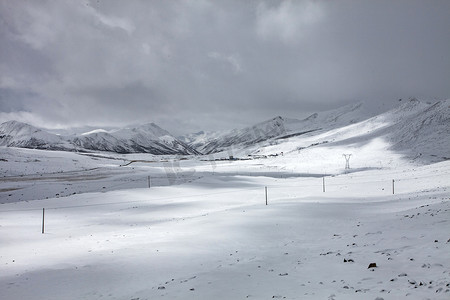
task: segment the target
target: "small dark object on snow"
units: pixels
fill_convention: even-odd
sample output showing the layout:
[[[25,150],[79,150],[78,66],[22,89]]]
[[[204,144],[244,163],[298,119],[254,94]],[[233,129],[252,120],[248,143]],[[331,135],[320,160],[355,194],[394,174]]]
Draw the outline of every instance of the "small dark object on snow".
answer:
[[[368,267],[368,269],[372,268],[376,268],[377,266],[377,264],[375,263],[370,263]]]
[[[165,290],[165,287],[164,286],[160,286],[159,288],[158,286],[158,290]]]
[[[436,243],[438,243],[438,240],[433,241]]]

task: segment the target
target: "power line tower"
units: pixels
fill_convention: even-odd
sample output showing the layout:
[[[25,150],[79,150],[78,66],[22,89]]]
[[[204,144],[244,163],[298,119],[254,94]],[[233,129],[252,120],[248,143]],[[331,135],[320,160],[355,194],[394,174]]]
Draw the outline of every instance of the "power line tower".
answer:
[[[352,154],[343,154],[344,157],[346,161],[345,169],[350,169],[350,165],[349,161],[350,163],[350,158]]]

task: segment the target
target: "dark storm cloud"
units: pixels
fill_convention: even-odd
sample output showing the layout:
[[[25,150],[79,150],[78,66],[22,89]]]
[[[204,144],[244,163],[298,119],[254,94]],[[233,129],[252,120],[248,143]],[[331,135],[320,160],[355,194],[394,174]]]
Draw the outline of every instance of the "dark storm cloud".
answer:
[[[0,1],[0,120],[17,119],[48,127],[83,126],[121,126],[132,123],[155,122],[176,133],[205,129],[220,129],[244,126],[279,115],[301,117],[309,113],[336,107],[354,101],[365,100],[390,102],[410,96],[448,98],[450,93],[450,41],[448,37],[450,2],[446,1],[138,1]]]

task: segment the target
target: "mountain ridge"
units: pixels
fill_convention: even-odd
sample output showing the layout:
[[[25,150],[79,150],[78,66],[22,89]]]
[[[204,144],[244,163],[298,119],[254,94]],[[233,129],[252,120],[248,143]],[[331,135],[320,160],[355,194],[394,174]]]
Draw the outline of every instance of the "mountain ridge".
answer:
[[[50,150],[79,151],[107,151],[121,153],[142,153],[180,155],[209,155],[226,151],[231,152],[242,148],[249,153],[267,147],[290,141],[293,150],[315,144],[330,143],[336,145],[348,145],[369,141],[376,138],[383,138],[390,144],[391,149],[415,158],[428,155],[442,160],[450,157],[450,99],[434,102],[422,101],[412,97],[408,101],[402,101],[399,105],[384,112],[370,115],[362,102],[344,106],[333,110],[314,113],[303,119],[295,119],[278,116],[251,126],[222,132],[212,132],[202,131],[177,138],[154,123],[111,130],[96,129],[82,134],[66,136],[53,134],[27,124],[14,121],[6,122],[0,125],[0,146],[31,148]]]
[[[199,154],[199,152],[174,137],[167,131],[152,123],[145,124],[137,127],[120,129],[111,131],[95,130],[83,134],[64,136],[51,133],[28,124],[16,121],[10,121],[0,124],[0,146],[50,150],[75,151],[105,151],[121,153],[148,153],[162,155],[162,154],[185,155]]]
[[[187,144],[193,147],[203,154],[211,154],[223,151],[230,147],[243,147],[267,141],[273,138],[298,134],[306,132],[312,132],[332,127],[341,126],[359,122],[371,116],[364,111],[363,102],[358,102],[350,104],[328,111],[314,113],[303,119],[299,119],[287,118],[279,116],[241,129],[235,129],[220,133],[212,133],[209,138],[205,135],[200,136],[200,139],[194,135],[186,139]]]

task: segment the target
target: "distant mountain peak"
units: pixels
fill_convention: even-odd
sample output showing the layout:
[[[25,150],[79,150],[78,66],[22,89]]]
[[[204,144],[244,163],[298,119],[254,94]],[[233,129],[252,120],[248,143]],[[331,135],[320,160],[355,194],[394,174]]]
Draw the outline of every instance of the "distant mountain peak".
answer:
[[[94,130],[80,134],[83,136],[97,133],[105,133],[109,132],[103,129],[96,129]]]
[[[303,120],[307,121],[315,119],[318,117],[318,113],[315,113],[309,116],[305,119]]]
[[[4,133],[6,133],[10,135],[29,134],[30,134],[42,131],[42,130],[29,124],[13,120],[2,123],[0,126],[0,130]]]
[[[1,124],[3,126],[11,126],[22,125],[27,126],[31,126],[33,125],[29,125],[29,124],[14,120],[9,120],[11,121],[7,121]]]
[[[65,136],[60,136],[37,128],[28,124],[16,121],[9,121],[0,125],[0,146],[16,147],[51,150],[76,151],[90,150],[93,151],[107,151],[121,153],[140,153],[138,152],[157,154],[198,154],[198,152],[186,144],[172,136],[169,132],[165,130],[153,123],[146,124],[132,128],[125,128],[112,131],[108,131],[101,129],[94,130],[77,135]]]

